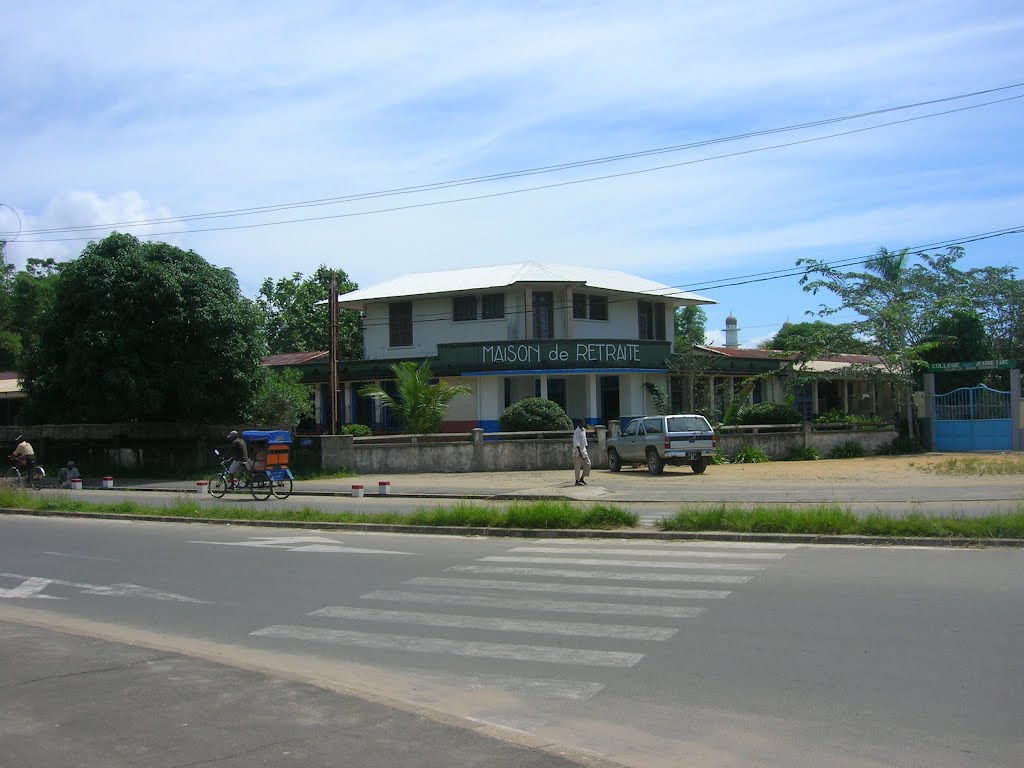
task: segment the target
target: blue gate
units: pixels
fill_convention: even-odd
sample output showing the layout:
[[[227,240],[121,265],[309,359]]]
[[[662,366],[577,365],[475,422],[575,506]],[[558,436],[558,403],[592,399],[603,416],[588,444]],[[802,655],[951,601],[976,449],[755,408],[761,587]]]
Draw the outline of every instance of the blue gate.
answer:
[[[934,397],[935,448],[939,451],[963,451],[1012,450],[1012,432],[1011,393],[980,385],[975,387],[962,388]]]

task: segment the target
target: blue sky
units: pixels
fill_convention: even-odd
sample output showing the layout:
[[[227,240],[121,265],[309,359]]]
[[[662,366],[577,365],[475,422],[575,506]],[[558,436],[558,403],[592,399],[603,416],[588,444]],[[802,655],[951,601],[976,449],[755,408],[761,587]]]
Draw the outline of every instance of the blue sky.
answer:
[[[261,207],[409,187],[674,146],[921,102],[1024,82],[1024,6],[1019,1],[979,2],[445,2],[51,2],[1,5],[3,95],[0,101],[0,232],[64,228]],[[321,263],[343,269],[363,288],[406,272],[531,260],[619,269],[686,289],[792,266],[797,258],[846,259],[1024,225],[1024,99],[778,149],[751,151],[1024,93],[1019,89],[830,126],[533,176],[415,194],[233,217],[116,228],[193,249],[215,265],[233,268],[246,295],[254,296],[263,278],[312,273]],[[752,345],[821,303],[790,278],[700,291],[721,303],[707,308],[712,340],[721,340],[726,314],[738,316],[743,344]],[[102,237],[107,229],[23,235],[8,246],[8,257],[20,267],[28,257],[74,258],[86,242],[53,238]],[[1023,234],[970,243],[964,266],[1022,264]],[[571,181],[583,183],[377,214],[380,209],[507,192]],[[583,180],[671,164],[679,166],[602,180]],[[319,221],[250,226],[303,217],[331,217]]]

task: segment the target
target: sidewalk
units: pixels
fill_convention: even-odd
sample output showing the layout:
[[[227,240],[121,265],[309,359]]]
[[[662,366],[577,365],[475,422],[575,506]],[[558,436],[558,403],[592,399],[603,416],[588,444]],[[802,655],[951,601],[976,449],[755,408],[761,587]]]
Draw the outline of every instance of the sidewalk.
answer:
[[[218,764],[224,766],[302,766],[306,768],[336,768],[339,764],[367,768],[570,768],[580,764],[546,752],[501,741],[465,727],[456,727],[410,712],[309,685],[174,654],[0,620],[0,730],[5,766],[67,766],[77,768],[125,768],[141,766]]]
[[[302,480],[294,482],[294,496],[352,498],[354,485],[361,485],[365,497],[380,497],[381,483],[387,483],[388,495],[397,499],[482,500],[501,501],[559,499],[642,507],[716,506],[722,504],[753,506],[769,504],[793,506],[835,504],[859,512],[954,514],[974,515],[1013,511],[1024,507],[1024,482],[1019,475],[955,475],[929,474],[913,466],[913,460],[889,463],[882,459],[867,459],[714,466],[697,476],[687,468],[667,468],[662,475],[652,475],[641,469],[626,469],[618,473],[595,469],[585,486],[574,486],[572,469],[527,472],[382,474],[333,479]],[[196,492],[196,481],[115,480],[117,489]]]

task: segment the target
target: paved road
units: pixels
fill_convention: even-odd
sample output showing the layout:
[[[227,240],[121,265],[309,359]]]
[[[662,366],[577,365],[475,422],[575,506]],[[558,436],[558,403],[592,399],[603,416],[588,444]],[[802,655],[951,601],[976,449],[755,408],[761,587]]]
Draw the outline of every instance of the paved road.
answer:
[[[113,768],[196,765],[334,768],[339,765],[373,768],[459,766],[485,768],[569,768],[576,763],[549,753],[487,736],[484,730],[446,725],[416,712],[268,674],[240,669],[175,653],[66,633],[24,624],[0,621],[0,741],[3,745],[3,765],[24,767]]]
[[[0,518],[0,619],[65,629],[352,692],[418,712],[438,713],[539,748],[550,745],[643,768],[678,766],[1019,766],[1024,758],[1019,720],[1024,704],[1021,604],[1024,562],[1020,551],[627,542],[613,539],[512,541],[474,538],[263,530],[255,528],[10,517]]]

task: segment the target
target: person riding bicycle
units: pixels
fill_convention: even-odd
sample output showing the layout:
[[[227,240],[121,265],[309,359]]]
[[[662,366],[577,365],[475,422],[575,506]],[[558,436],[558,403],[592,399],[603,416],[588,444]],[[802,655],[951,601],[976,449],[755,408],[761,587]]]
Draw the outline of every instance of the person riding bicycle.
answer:
[[[238,431],[233,430],[227,434],[227,439],[232,441],[228,453],[228,458],[231,462],[227,471],[232,480],[232,485],[237,485],[237,476],[248,463],[248,449],[245,441],[241,436]]]
[[[20,471],[26,471],[31,469],[35,464],[35,456],[33,447],[23,436],[19,435],[16,439],[16,446],[10,458],[15,461],[16,465]]]

